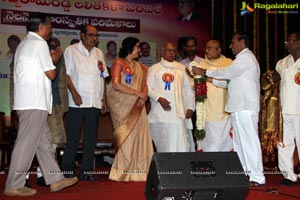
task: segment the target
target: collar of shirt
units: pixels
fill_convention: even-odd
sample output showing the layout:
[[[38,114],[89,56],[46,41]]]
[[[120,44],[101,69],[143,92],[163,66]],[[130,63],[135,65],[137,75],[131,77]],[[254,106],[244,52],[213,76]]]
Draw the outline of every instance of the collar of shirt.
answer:
[[[41,36],[34,32],[29,31],[28,34],[29,35],[35,37],[44,41],[45,41]]]
[[[78,44],[79,50],[87,56],[88,56],[94,52],[95,51],[95,47],[92,48],[90,52],[88,51],[84,45],[83,46],[81,39],[80,42]]]
[[[244,48],[243,50],[239,52],[236,56],[236,58],[242,54],[247,51],[251,51],[247,48]]]

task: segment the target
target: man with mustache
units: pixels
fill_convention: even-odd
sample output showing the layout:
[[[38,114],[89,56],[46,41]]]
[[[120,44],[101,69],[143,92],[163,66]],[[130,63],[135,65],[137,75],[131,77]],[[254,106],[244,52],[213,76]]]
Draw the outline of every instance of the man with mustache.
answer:
[[[62,160],[62,170],[66,172],[65,177],[71,177],[75,176],[74,171],[74,166],[76,157],[76,153],[79,143],[82,124],[84,127],[84,142],[82,163],[79,178],[82,180],[93,181],[97,181],[98,177],[92,175],[94,160],[94,154],[98,133],[98,125],[100,110],[105,111],[106,107],[105,83],[104,78],[109,76],[104,59],[104,55],[102,51],[95,46],[98,44],[98,32],[95,26],[87,25],[81,29],[81,41],[66,48],[64,55],[66,68],[69,99],[69,111],[66,115],[66,129],[67,143]]]
[[[194,61],[198,63],[199,63],[205,60],[197,55],[198,49],[197,39],[193,36],[187,36],[184,45],[184,50],[187,57],[181,61],[179,62],[181,63],[186,67],[186,71],[190,63]],[[191,120],[192,122],[192,124],[187,122],[187,140],[188,140],[191,147],[190,151],[194,151],[195,150],[195,146],[193,136],[194,131],[195,133],[196,127],[196,112],[194,112]],[[194,87],[194,80],[190,73],[186,73],[188,74],[189,82],[193,89]]]

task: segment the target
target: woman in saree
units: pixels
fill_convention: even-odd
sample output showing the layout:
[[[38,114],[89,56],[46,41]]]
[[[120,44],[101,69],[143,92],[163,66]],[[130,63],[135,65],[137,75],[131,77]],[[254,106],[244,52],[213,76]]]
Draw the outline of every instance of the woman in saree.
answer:
[[[147,99],[148,88],[146,84],[147,71],[147,67],[141,64],[137,61],[140,53],[139,41],[137,38],[129,37],[123,40],[119,53],[119,58],[115,60],[111,69],[112,87],[108,93],[108,105],[109,107],[114,129],[115,149],[115,158],[110,172],[109,179],[116,181],[146,181],[149,167],[153,152],[152,141],[147,116],[144,103]]]

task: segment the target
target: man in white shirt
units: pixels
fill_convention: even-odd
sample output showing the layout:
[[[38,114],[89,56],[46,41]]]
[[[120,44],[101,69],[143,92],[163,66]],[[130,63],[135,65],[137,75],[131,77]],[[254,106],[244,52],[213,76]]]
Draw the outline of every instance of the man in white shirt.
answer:
[[[281,79],[280,88],[280,96],[283,118],[283,143],[278,145],[278,158],[279,168],[284,176],[284,180],[280,184],[284,186],[295,185],[297,181],[300,174],[294,174],[294,168],[293,157],[296,143],[298,155],[299,158],[300,152],[300,108],[299,104],[300,100],[300,38],[300,32],[295,32],[288,35],[286,43],[286,48],[289,53],[289,55],[282,59],[278,61],[276,66],[276,70],[280,75]]]
[[[192,61],[199,63],[205,60],[197,55],[198,49],[197,39],[193,36],[187,36],[184,45],[184,51],[186,55],[186,58],[180,61],[186,68],[187,70],[187,68]],[[193,133],[195,132],[196,128],[196,112],[194,112],[191,120],[186,120],[187,124],[187,129],[188,127],[187,134],[187,139],[190,144],[190,146],[195,146],[194,142]],[[194,89],[194,80],[190,73],[186,73],[188,74],[189,81],[193,89]],[[189,121],[192,121],[192,123],[189,123]]]
[[[62,160],[62,167],[63,171],[68,171],[68,174],[65,174],[66,177],[70,177],[75,176],[74,171],[74,167],[76,156],[76,152],[79,145],[81,128],[84,123],[84,142],[82,163],[80,173],[80,180],[97,181],[99,177],[93,176],[92,171],[93,171],[94,155],[98,134],[98,126],[100,110],[105,111],[106,107],[105,83],[104,78],[108,76],[106,65],[104,59],[104,55],[102,51],[96,47],[98,40],[98,32],[95,26],[87,25],[81,29],[81,41],[66,48],[64,55],[66,68],[69,99],[69,111],[66,115],[66,127],[67,143]]]
[[[253,53],[249,50],[250,40],[249,36],[242,32],[237,32],[232,38],[230,47],[236,58],[228,68],[217,70],[207,70],[193,67],[193,74],[205,74],[209,77],[220,79],[229,79],[227,101],[225,111],[230,113],[232,125],[234,130],[233,141],[233,146],[235,152],[236,150],[246,175],[250,176],[249,183],[250,186],[259,186],[265,184],[265,177],[263,173],[262,156],[260,143],[258,135],[258,118],[260,102],[260,85],[259,81],[260,75],[260,70],[259,65]]]
[[[186,54],[187,57],[181,61],[179,62],[181,63],[187,67],[190,63],[190,62],[194,61],[199,63],[200,62],[204,59],[202,58],[197,55],[198,49],[197,39],[193,36],[188,36],[190,37],[186,37],[185,43],[184,46],[184,50]]]
[[[51,24],[50,19],[47,15],[40,13],[31,13],[26,27],[28,32],[25,38],[18,47],[15,55],[14,82],[14,110],[18,110],[19,120],[19,130],[13,152],[5,189],[3,195],[12,196],[28,196],[36,194],[37,190],[24,186],[25,182],[25,178],[30,168],[34,155],[36,155],[40,166],[43,172],[46,183],[50,185],[51,192],[55,192],[75,184],[79,179],[75,177],[68,179],[64,178],[55,159],[54,150],[52,143],[52,137],[47,122],[48,114],[51,114],[52,106],[51,80],[55,79],[56,75],[56,69],[51,60],[59,59],[59,53],[50,57],[49,50],[46,40],[50,38],[51,34]]]
[[[176,47],[171,43],[166,43],[162,49],[162,58],[160,62],[150,67],[148,71],[147,81],[149,90],[148,96],[149,94],[151,105],[151,109],[148,115],[152,137],[157,150],[157,152],[187,152],[190,148],[186,138],[186,131],[187,129],[184,120],[192,117],[193,112],[195,105],[195,100],[194,93],[189,83],[188,78],[183,65],[175,61],[176,53]]]

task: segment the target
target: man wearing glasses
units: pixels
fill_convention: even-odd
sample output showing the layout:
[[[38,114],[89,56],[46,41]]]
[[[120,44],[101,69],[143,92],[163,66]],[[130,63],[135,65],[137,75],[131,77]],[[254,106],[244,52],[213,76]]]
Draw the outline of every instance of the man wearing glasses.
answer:
[[[279,168],[284,176],[284,180],[279,184],[286,186],[295,185],[300,175],[294,173],[294,169],[293,156],[296,144],[299,158],[300,152],[300,109],[299,105],[300,99],[300,38],[300,32],[296,32],[289,34],[287,41],[285,43],[289,55],[282,59],[278,61],[276,66],[276,70],[280,75],[281,79],[280,86],[280,97],[282,109],[283,119],[283,143],[278,144],[278,158]]]
[[[74,169],[76,154],[80,139],[81,127],[84,126],[84,142],[82,163],[79,178],[82,180],[93,181],[97,181],[98,177],[92,175],[94,158],[94,150],[95,150],[98,133],[98,125],[100,110],[105,111],[106,109],[106,99],[104,78],[108,76],[108,74],[104,59],[104,55],[102,51],[95,46],[98,44],[98,33],[96,27],[90,25],[86,25],[81,30],[81,41],[66,48],[64,55],[66,65],[69,100],[69,111],[66,115],[66,127],[67,143],[62,160],[62,167],[66,177],[70,177],[75,176]]]

